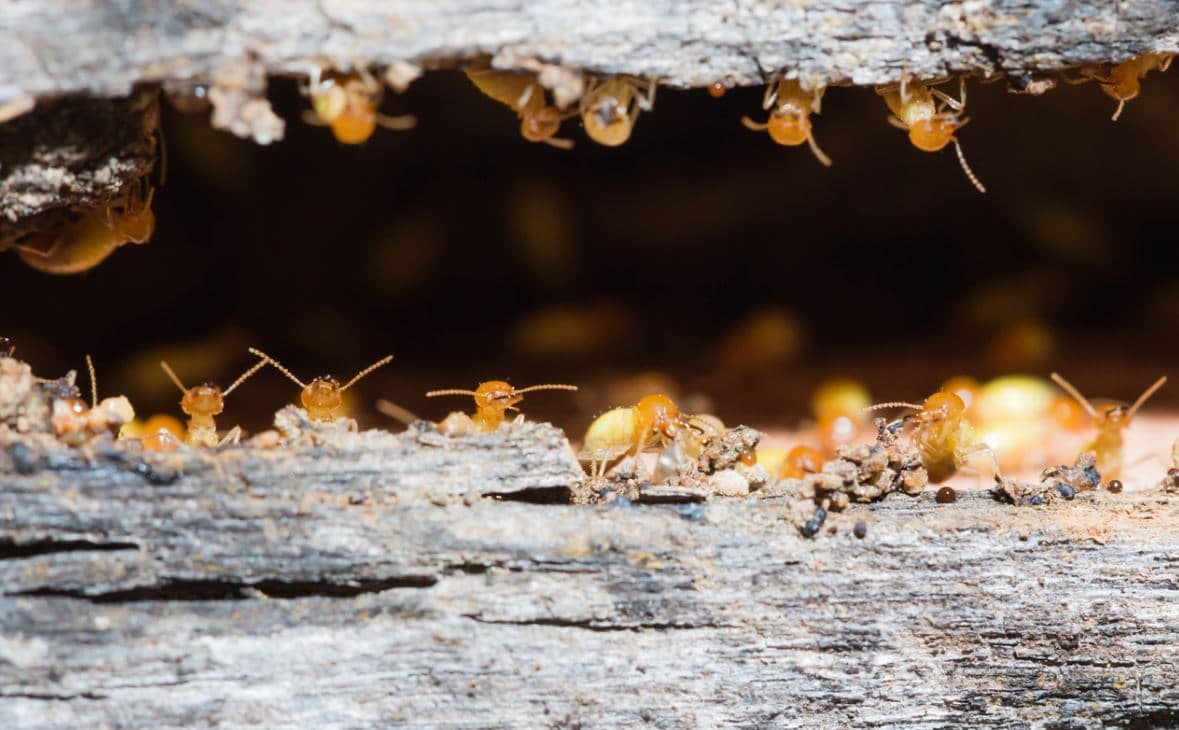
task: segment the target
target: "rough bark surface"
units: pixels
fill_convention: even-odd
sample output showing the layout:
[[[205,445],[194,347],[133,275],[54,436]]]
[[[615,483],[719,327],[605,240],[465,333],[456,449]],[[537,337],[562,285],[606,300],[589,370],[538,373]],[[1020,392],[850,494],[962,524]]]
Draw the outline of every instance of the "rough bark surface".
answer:
[[[925,79],[963,72],[1019,74],[1053,70],[1081,63],[1116,61],[1145,51],[1179,51],[1178,11],[1171,0],[1123,0],[1119,2],[994,0],[946,3],[939,0],[811,0],[807,2],[675,0],[636,4],[619,0],[493,0],[228,0],[221,2],[87,2],[83,0],[13,0],[0,9],[0,102],[76,93],[105,97],[126,95],[139,82],[213,80],[230,65],[259,66],[268,73],[306,74],[314,65],[347,66],[359,63],[384,66],[396,61],[448,64],[478,54],[494,56],[498,66],[526,68],[539,61],[599,73],[624,73],[652,77],[674,86],[704,86],[720,79],[737,84],[759,84],[766,72],[785,69],[819,83],[866,85],[896,83],[904,71]]]
[[[264,100],[268,75],[308,75],[315,67],[394,67],[406,62],[427,67],[453,66],[475,56],[490,56],[497,67],[543,72],[540,79],[566,101],[580,94],[582,72],[647,76],[669,86],[705,86],[719,80],[731,85],[761,84],[768,74],[783,71],[814,85],[877,85],[897,83],[906,72],[917,78],[938,78],[959,72],[1005,78],[1013,90],[1041,89],[1044,74],[1079,64],[1119,61],[1142,52],[1179,52],[1179,10],[1172,0],[1061,3],[1014,0],[812,0],[808,2],[671,0],[638,5],[620,0],[494,0],[238,0],[187,2],[89,2],[85,0],[12,0],[0,6],[0,122],[26,116],[26,125],[0,128],[0,248],[33,230],[53,228],[74,212],[104,204],[133,184],[145,171],[144,146],[122,136],[136,126],[135,114],[120,120],[111,115],[119,103],[50,103],[60,97],[121,98],[146,85],[185,95],[202,86],[202,100],[213,104],[212,124],[265,144],[283,137],[284,123]]]
[[[789,510],[780,498],[729,500],[687,505],[570,507],[483,499],[438,503],[420,497],[358,500],[374,477],[321,466],[288,480],[228,485],[207,473],[167,484],[78,472],[6,476],[0,569],[0,724],[9,727],[117,725],[437,726],[635,725],[666,727],[745,725],[841,727],[883,724],[1090,727],[1179,721],[1178,501],[1165,495],[1090,493],[1042,510],[1001,505],[977,492],[950,506],[900,495],[829,518],[828,530],[808,541],[782,518]],[[856,519],[868,521],[867,538],[857,541],[849,528]]]

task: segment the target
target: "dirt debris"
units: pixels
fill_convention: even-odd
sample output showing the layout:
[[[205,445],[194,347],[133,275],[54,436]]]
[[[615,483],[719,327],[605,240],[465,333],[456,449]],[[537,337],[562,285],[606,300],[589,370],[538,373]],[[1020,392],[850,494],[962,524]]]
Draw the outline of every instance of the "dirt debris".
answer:
[[[1096,455],[1092,452],[1082,452],[1071,467],[1063,465],[1044,470],[1038,483],[1031,483],[1009,478],[1000,478],[992,491],[996,500],[1020,506],[1046,506],[1062,500],[1072,500],[1080,491],[1093,491],[1100,487],[1101,477],[1096,468]]]

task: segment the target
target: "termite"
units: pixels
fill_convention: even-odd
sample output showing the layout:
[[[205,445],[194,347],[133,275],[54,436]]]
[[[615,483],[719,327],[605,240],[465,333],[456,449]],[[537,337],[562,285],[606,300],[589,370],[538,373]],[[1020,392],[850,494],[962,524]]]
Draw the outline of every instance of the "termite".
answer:
[[[146,243],[154,233],[155,220],[151,205],[155,190],[145,178],[133,186],[127,196],[119,202],[93,209],[60,230],[36,235],[31,241],[18,246],[19,255],[26,264],[42,272],[54,274],[74,274],[88,271],[99,264],[118,248],[129,242],[139,244]]]
[[[766,123],[756,122],[748,117],[742,117],[742,123],[746,128],[756,131],[767,131],[774,142],[786,146],[797,146],[806,142],[817,159],[824,166],[831,166],[832,162],[818,146],[813,136],[810,115],[820,113],[821,101],[825,87],[817,87],[811,91],[804,90],[798,80],[773,77],[767,86],[763,102],[763,109],[772,110]]]
[[[965,79],[960,76],[960,90],[958,100],[921,82],[911,82],[907,76],[902,78],[900,85],[879,90],[894,116],[889,116],[889,123],[898,128],[907,131],[911,143],[919,150],[936,153],[952,142],[964,173],[979,192],[985,193],[986,189],[969,167],[955,133],[969,122],[969,118],[961,116],[965,109],[966,101]]]
[[[930,483],[940,483],[951,477],[975,455],[986,454],[991,459],[994,477],[999,478],[1000,470],[994,452],[988,444],[976,441],[973,429],[966,417],[966,406],[962,398],[953,392],[939,391],[931,395],[921,404],[902,402],[891,402],[874,405],[865,410],[872,411],[885,408],[901,407],[915,409],[914,413],[905,416],[903,420],[915,422],[913,436],[922,464],[928,473]]]
[[[803,445],[799,445],[794,447],[787,453],[780,466],[779,475],[780,479],[800,479],[809,474],[821,471],[824,463],[823,455],[817,450],[811,447]]]
[[[1173,58],[1173,54],[1155,53],[1146,53],[1123,62],[1112,67],[1105,73],[1099,73],[1089,69],[1082,69],[1083,78],[1079,80],[1065,79],[1068,83],[1080,83],[1090,80],[1096,81],[1104,92],[1119,103],[1111,118],[1114,122],[1118,120],[1127,102],[1137,97],[1141,90],[1141,79],[1154,69],[1164,73],[1169,67]]]
[[[545,91],[534,77],[525,74],[503,71],[482,67],[475,67],[466,69],[467,75],[480,91],[515,111],[520,120],[520,133],[527,141],[544,143],[562,149],[572,149],[573,141],[555,137],[563,121],[575,114],[547,104]]]
[[[434,397],[452,395],[465,395],[474,397],[476,411],[471,419],[477,429],[484,432],[496,431],[503,422],[507,410],[518,410],[515,405],[522,401],[525,393],[542,390],[554,390],[577,391],[577,386],[565,384],[548,384],[536,385],[523,388],[516,388],[504,381],[484,381],[475,390],[455,389],[434,390],[426,393],[426,397]]]
[[[191,445],[212,448],[221,446],[227,443],[237,443],[240,438],[241,430],[236,426],[222,438],[218,438],[214,417],[220,414],[224,408],[224,399],[246,380],[267,364],[267,359],[263,358],[247,370],[226,389],[222,391],[219,386],[211,382],[189,388],[183,383],[166,361],[161,361],[160,366],[183,394],[180,404],[181,409],[189,418],[187,425],[187,442]],[[153,446],[159,441],[165,440],[158,431],[148,436],[156,438],[148,445]]]
[[[723,437],[730,430],[719,417],[711,414],[696,414],[686,418],[683,424],[685,428],[680,428],[671,442],[659,455],[652,479],[654,483],[661,483],[680,475],[684,468],[695,470],[700,458],[714,441]],[[739,452],[739,462],[746,467],[755,467],[758,463],[757,449],[751,448]]]
[[[851,378],[833,378],[823,382],[815,391],[811,400],[812,411],[816,421],[816,428],[820,447],[827,457],[834,456],[838,447],[852,442],[868,425],[864,410],[871,402],[869,393],[863,384]]]
[[[1083,451],[1095,452],[1097,469],[1102,476],[1108,479],[1117,478],[1120,474],[1123,464],[1122,455],[1124,443],[1124,431],[1130,424],[1133,417],[1146,401],[1166,383],[1168,377],[1162,376],[1146,389],[1131,406],[1127,407],[1122,404],[1105,406],[1099,411],[1070,383],[1057,373],[1053,372],[1050,377],[1082,407],[1089,416],[1092,424],[1098,430],[1094,439],[1083,447]]]
[[[78,397],[55,398],[52,404],[50,414],[50,424],[55,434],[68,442],[75,443],[89,434],[97,434],[114,427],[119,427],[134,420],[134,410],[125,396],[112,397],[98,400],[96,371],[90,356],[85,357],[90,377],[91,395],[90,405]]]
[[[354,72],[323,72],[318,67],[313,69],[305,93],[310,96],[313,108],[302,115],[307,123],[329,127],[339,142],[352,145],[362,144],[370,138],[378,125],[391,130],[406,130],[416,126],[416,119],[413,115],[389,116],[377,112],[383,96],[383,88],[380,82],[366,70],[362,68]]]
[[[655,80],[645,81],[631,76],[613,76],[606,79],[591,78],[581,99],[579,109],[587,135],[597,143],[607,146],[619,146],[629,139],[640,111],[650,111],[653,107],[657,85]]]
[[[600,415],[592,422],[585,435],[578,459],[590,464],[590,476],[596,479],[603,478],[608,465],[626,455],[637,456],[649,448],[670,443],[687,423],[674,401],[664,394],[650,394],[641,398],[635,406],[614,408]]]
[[[362,378],[393,360],[394,355],[388,355],[357,373],[353,378],[343,385],[333,376],[327,375],[317,377],[305,384],[277,361],[252,346],[248,352],[261,358],[302,388],[300,396],[301,403],[311,420],[325,422],[334,421],[343,401],[342,394]]]

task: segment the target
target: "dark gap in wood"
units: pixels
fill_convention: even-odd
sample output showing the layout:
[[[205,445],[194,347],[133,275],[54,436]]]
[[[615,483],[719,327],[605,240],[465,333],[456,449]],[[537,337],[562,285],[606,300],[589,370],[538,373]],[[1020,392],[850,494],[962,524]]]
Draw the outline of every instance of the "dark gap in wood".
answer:
[[[546,505],[569,505],[572,500],[572,492],[570,488],[563,486],[551,487],[533,488],[510,492],[489,492],[481,495],[486,498],[498,501],[508,501]]]
[[[79,598],[95,603],[127,603],[149,601],[182,601],[247,600],[258,597],[249,594],[246,589],[252,589],[268,598],[289,599],[308,597],[331,597],[348,598],[367,593],[377,593],[396,588],[430,588],[438,582],[437,577],[408,575],[343,583],[334,583],[323,581],[291,581],[265,580],[253,583],[211,580],[170,580],[158,586],[142,587],[127,590],[90,594],[78,590],[58,589],[42,589],[20,592],[12,595],[26,596]]]
[[[91,551],[108,551],[139,550],[139,545],[128,542],[107,542],[103,543],[84,540],[59,540],[46,539],[20,543],[10,540],[0,540],[0,560],[17,559],[49,554],[68,552]]]

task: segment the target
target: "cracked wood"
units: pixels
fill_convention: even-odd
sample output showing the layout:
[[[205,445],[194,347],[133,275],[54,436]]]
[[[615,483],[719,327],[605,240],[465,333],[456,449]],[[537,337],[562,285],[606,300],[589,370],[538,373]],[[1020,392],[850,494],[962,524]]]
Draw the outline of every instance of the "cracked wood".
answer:
[[[468,497],[357,500],[357,482],[321,469],[290,480],[228,489],[205,471],[162,486],[139,477],[92,481],[76,470],[60,479],[7,475],[0,552],[0,720],[3,726],[412,724],[426,727],[655,724],[659,726],[903,724],[922,727],[1060,722],[1063,728],[1174,721],[1179,704],[1178,500],[1161,492],[1114,495],[1095,491],[1039,510],[998,504],[980,492],[966,492],[956,504],[937,505],[932,493],[849,507],[816,540],[801,539],[781,498],[726,500],[686,505],[572,507]],[[869,523],[867,539],[855,540],[849,527],[860,519]]]

